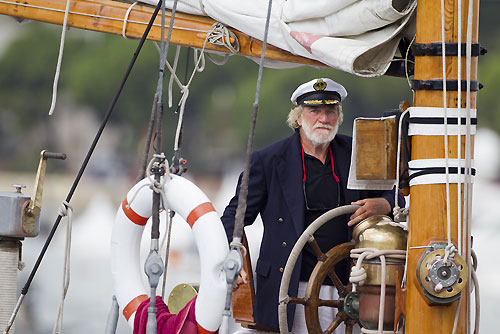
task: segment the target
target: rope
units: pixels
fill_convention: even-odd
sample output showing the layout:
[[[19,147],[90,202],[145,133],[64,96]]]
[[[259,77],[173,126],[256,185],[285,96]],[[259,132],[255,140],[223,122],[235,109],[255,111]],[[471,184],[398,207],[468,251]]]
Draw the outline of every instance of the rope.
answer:
[[[265,54],[267,46],[267,42],[272,5],[272,0],[269,0],[261,55],[257,82],[256,93],[254,102],[246,153],[245,157],[246,161],[245,168],[240,186],[240,191],[238,199],[238,203],[236,211],[234,228],[230,251],[224,262],[224,267],[226,275],[227,289],[226,300],[220,332],[226,334],[229,332],[228,324],[231,313],[230,309],[231,305],[231,297],[233,284],[241,270],[241,241],[243,236],[244,220],[247,204],[248,187],[250,170],[250,163],[255,135],[255,128],[258,111],[258,105]],[[239,265],[233,273],[234,265],[230,266],[228,264],[236,260]],[[216,25],[212,27],[216,30]],[[235,258],[230,258],[234,255]]]
[[[448,154],[448,130],[447,107],[446,66],[445,38],[444,7],[444,0],[441,0],[441,29],[442,61],[443,98],[444,120],[444,130],[445,162],[446,188],[446,203],[447,225],[447,236],[448,244],[451,244],[451,224],[450,201],[450,186],[449,177]]]
[[[62,292],[59,306],[58,310],[58,314],[54,325],[52,333],[54,334],[58,333],[62,333],[63,325],[63,321],[64,303],[67,293],[69,287],[70,279],[70,256],[71,246],[72,224],[73,209],[70,204],[65,200],[61,205],[59,209],[58,214],[62,217],[67,217],[66,243],[65,250],[65,255],[63,269]]]
[[[129,39],[128,38],[126,35],[126,29],[128,21],[129,16],[131,11],[138,3],[137,1],[133,3],[132,3],[130,7],[128,8],[123,21],[122,34],[122,35],[125,39]]]
[[[168,105],[170,109],[172,106],[172,91],[173,87],[174,75],[171,73],[169,81],[168,90]],[[175,73],[177,69],[178,62],[180,54],[181,47],[179,44],[176,48],[175,58],[174,59],[173,72]],[[157,43],[154,44],[157,45]]]
[[[251,154],[253,150],[253,145],[255,134],[255,129],[259,105],[259,98],[265,53],[267,46],[267,42],[272,4],[272,0],[269,0],[264,36],[262,47],[262,51],[260,60],[255,99],[253,105],[253,109],[249,135],[247,144],[245,168],[241,182],[237,208],[235,216],[235,225],[233,235],[233,241],[240,241],[243,235],[244,219],[247,206],[246,200],[248,193],[248,186],[250,170],[250,166]]]
[[[480,299],[479,284],[476,272],[476,268],[475,266],[471,272],[471,275],[475,290],[475,306],[476,310],[475,315],[475,325],[474,334],[479,334],[480,312]],[[477,258],[475,252],[471,249],[472,258],[476,260],[475,261],[476,267],[477,265]]]
[[[407,49],[405,57],[405,71],[407,82],[411,90],[413,91],[409,77],[408,68],[407,66],[408,62],[409,52],[411,49],[411,47],[415,40],[416,36],[416,34],[411,41]]]
[[[462,1],[458,1],[458,24],[457,31],[458,29],[457,44],[457,106],[459,115],[461,115],[461,108],[462,110],[461,101],[461,53],[462,29],[461,25],[462,17],[461,11],[462,13]],[[461,216],[462,214],[462,203],[461,180],[461,168],[458,168],[458,172],[457,174],[458,178],[457,183],[457,227],[458,253],[462,256],[462,228],[461,230],[462,222]],[[461,135],[460,131],[457,135],[457,159],[460,160],[461,158]]]
[[[166,60],[166,55],[164,56],[165,60],[165,66],[167,67],[171,74],[169,85],[169,107],[171,104],[171,89],[174,80],[180,89],[182,94],[178,104],[179,110],[179,114],[174,143],[174,151],[178,151],[186,102],[190,92],[189,88],[197,72],[202,72],[205,67],[205,50],[207,42],[217,45],[221,45],[226,47],[233,53],[239,52],[239,42],[234,33],[228,30],[223,24],[217,22],[212,25],[212,29],[208,31],[199,56],[198,55],[198,50],[194,50],[195,65],[192,73],[186,84],[182,84],[176,73],[178,54],[177,50],[173,68]],[[235,39],[236,47],[231,44],[230,37]],[[155,43],[158,50],[159,46]]]
[[[462,296],[460,296],[459,300],[458,298],[457,306],[455,314],[454,322],[453,327],[452,334],[455,334],[456,332],[457,327],[458,323],[459,314],[462,300]]]
[[[162,285],[162,298],[166,297],[165,296],[166,286],[167,270],[168,268],[169,254],[171,238],[172,227],[174,212],[170,210],[168,211],[167,212],[167,220],[166,225],[167,223],[166,230],[167,228],[166,237],[162,241],[160,249],[163,248],[164,243],[166,239],[167,243],[165,253],[165,261],[163,278]]]
[[[232,54],[236,54],[240,51],[240,47],[239,42],[236,35],[220,22],[217,22],[212,25],[212,29],[209,35],[208,40],[211,44],[222,46],[228,49]],[[235,42],[234,47],[231,42],[231,38],[233,38]]]
[[[67,25],[67,21],[69,12],[69,8],[71,0],[67,0],[62,30],[61,37],[59,52],[58,59],[56,67],[56,71],[53,83],[53,87],[52,100],[48,115],[52,115],[55,108],[57,97],[58,80],[59,80],[61,64],[62,64],[62,59],[64,48],[66,31]]]
[[[472,251],[470,243],[471,227],[472,203],[471,167],[472,154],[471,145],[471,124],[470,115],[471,105],[470,92],[471,70],[471,65],[472,59],[471,55],[472,31],[473,6],[472,1],[469,1],[466,44],[466,78],[467,82],[466,105],[466,130],[466,173],[465,171],[466,178],[464,186],[466,191],[464,197],[464,205],[467,213],[464,217],[464,229],[468,232],[463,234],[464,240],[463,244],[466,246],[466,258],[470,259],[472,255]],[[478,334],[479,326],[479,296],[477,291],[476,297],[477,301],[476,306],[476,330],[475,334]],[[475,274],[472,269],[471,261],[469,261],[469,278],[467,288],[467,290],[470,294],[472,277],[474,280]],[[467,329],[469,333],[470,331],[471,308],[470,310],[471,303],[467,303],[467,321],[468,325]]]
[[[148,34],[152,26],[161,4],[160,0],[157,6],[142,37],[132,58],[116,93],[96,135],[87,153],[78,173],[66,198],[66,202],[69,203],[87,166],[108,121],[112,113],[125,84],[136,61]],[[15,320],[18,311],[23,301],[25,296],[28,292],[30,286],[52,239],[62,218],[59,214],[38,257],[26,283],[22,290],[16,306],[6,327],[6,332],[7,334]]]
[[[361,329],[363,333],[373,333],[384,334],[393,333],[390,331],[383,331],[383,321],[385,306],[386,282],[386,256],[388,259],[401,260],[405,260],[406,256],[406,251],[402,250],[381,250],[374,248],[360,248],[351,250],[351,258],[357,259],[356,264],[351,270],[351,274],[349,280],[352,284],[352,291],[357,292],[357,285],[363,285],[367,276],[362,264],[365,259],[368,260],[376,258],[380,258],[381,264],[381,287],[379,308],[378,331],[364,329],[364,328]]]
[[[401,150],[402,128],[402,124],[406,115],[410,109],[406,109],[401,115],[399,121],[398,128],[399,126],[398,135],[397,155],[396,172],[395,198],[395,205],[393,209],[393,213],[394,219],[397,222],[405,221],[409,211],[407,208],[400,208],[399,205],[399,195],[398,197],[399,192],[400,172]]]

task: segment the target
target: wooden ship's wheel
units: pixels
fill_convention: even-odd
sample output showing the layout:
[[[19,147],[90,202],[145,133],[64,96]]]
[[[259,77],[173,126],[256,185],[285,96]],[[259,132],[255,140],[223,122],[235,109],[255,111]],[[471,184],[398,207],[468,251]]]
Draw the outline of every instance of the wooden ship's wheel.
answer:
[[[334,247],[325,254],[321,252],[315,240],[313,240],[311,244],[317,253],[318,258],[318,262],[314,269],[308,282],[304,298],[290,299],[291,303],[297,302],[304,305],[305,311],[306,324],[309,333],[332,333],[343,321],[345,324],[345,333],[351,333],[357,318],[357,299],[352,296],[350,284],[346,287],[335,272],[335,265],[344,259],[349,258],[351,249],[355,246],[353,242],[348,242]],[[338,292],[339,299],[335,300],[330,300],[320,299],[320,289],[327,275],[332,281]],[[318,312],[318,307],[330,307],[338,309],[336,316],[327,328],[323,330],[320,324]]]
[[[360,206],[346,205],[329,211],[318,218],[304,231],[293,248],[285,267],[280,288],[278,313],[279,319],[280,333],[288,334],[287,311],[288,303],[303,304],[305,309],[306,325],[310,334],[332,333],[343,321],[345,325],[345,333],[352,333],[353,326],[357,322],[358,298],[355,293],[350,292],[350,286],[345,286],[335,272],[335,264],[350,256],[350,252],[354,245],[353,241],[335,246],[326,253],[321,251],[313,235],[321,226],[331,219],[341,215],[353,213]],[[296,262],[306,243],[309,243],[317,255],[318,261],[307,284],[306,292],[303,298],[288,296],[288,290],[292,272]],[[333,282],[338,292],[339,300],[328,300],[320,299],[319,295],[321,286],[327,275]],[[319,320],[318,307],[332,307],[338,309],[337,315],[326,329],[322,329]]]

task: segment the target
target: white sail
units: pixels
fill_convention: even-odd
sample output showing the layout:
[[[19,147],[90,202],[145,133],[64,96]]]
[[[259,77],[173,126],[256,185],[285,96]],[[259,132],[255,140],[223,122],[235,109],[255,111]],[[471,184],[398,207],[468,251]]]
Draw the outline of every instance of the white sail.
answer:
[[[391,63],[400,39],[408,28],[416,5],[416,0],[341,0],[337,1],[325,0],[274,0],[272,7],[268,43],[297,55],[316,60],[343,71],[366,77],[383,75]],[[263,39],[268,4],[268,0],[245,1],[241,0],[179,0],[177,9],[182,12],[200,15],[205,15],[258,39]],[[172,8],[173,0],[167,0],[167,7]],[[146,3],[156,4],[156,0],[142,0]]]

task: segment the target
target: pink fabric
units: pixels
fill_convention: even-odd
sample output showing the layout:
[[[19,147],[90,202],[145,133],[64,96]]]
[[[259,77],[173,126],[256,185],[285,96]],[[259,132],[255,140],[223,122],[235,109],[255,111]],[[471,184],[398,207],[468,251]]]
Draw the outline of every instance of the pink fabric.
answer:
[[[157,334],[197,334],[197,325],[195,317],[195,306],[196,296],[190,301],[186,305],[178,314],[170,314],[168,307],[159,295],[156,299],[157,314],[156,318],[157,322]],[[146,334],[146,330],[148,314],[148,308],[150,305],[150,300],[148,299],[141,304],[138,308],[135,317],[133,334]]]
[[[292,37],[304,47],[308,52],[312,54],[311,45],[316,41],[321,38],[326,36],[320,35],[316,35],[308,33],[303,32],[291,31],[290,33]]]

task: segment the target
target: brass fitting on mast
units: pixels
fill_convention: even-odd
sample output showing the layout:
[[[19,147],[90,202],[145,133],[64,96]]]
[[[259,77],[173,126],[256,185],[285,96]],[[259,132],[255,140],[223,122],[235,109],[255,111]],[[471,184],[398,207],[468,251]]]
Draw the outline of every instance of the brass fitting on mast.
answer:
[[[466,287],[469,275],[468,272],[468,266],[465,260],[458,254],[447,257],[446,252],[447,242],[432,242],[429,246],[421,258],[417,268],[417,280],[426,300],[429,305],[437,305],[448,304],[456,300],[460,297],[462,290]]]
[[[27,202],[23,212],[22,223],[22,228],[24,232],[28,234],[31,233],[35,230],[37,219],[40,216],[44,181],[45,181],[45,175],[46,169],[47,159],[55,159],[66,160],[66,154],[62,153],[58,153],[48,152],[44,149],[40,154],[40,160],[35,180],[34,191],[34,198]]]

